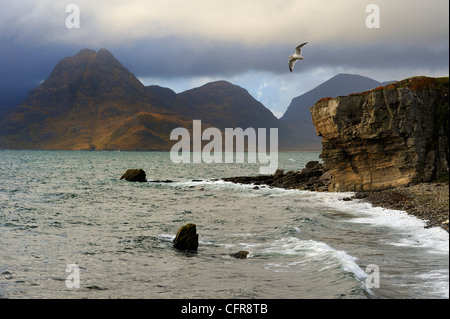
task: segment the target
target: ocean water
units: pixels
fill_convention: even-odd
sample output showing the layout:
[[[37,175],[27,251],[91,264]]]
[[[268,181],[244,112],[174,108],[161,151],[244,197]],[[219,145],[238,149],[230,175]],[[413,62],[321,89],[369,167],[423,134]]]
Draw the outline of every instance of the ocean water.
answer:
[[[279,299],[290,298],[449,298],[449,234],[440,228],[425,229],[423,222],[402,212],[375,208],[358,200],[342,201],[352,193],[321,193],[232,184],[219,180],[224,177],[258,174],[260,164],[173,164],[167,152],[67,152],[45,151],[0,151],[0,298],[262,298]],[[179,228],[188,223],[196,223],[200,244],[197,253],[174,250],[172,241]],[[309,160],[319,160],[318,153],[279,153],[279,168],[287,170],[302,169]],[[119,179],[128,168],[143,168],[150,182],[144,183],[131,183]],[[247,259],[234,259],[228,255],[241,250],[250,251]],[[162,183],[157,180],[172,180],[172,183]]]

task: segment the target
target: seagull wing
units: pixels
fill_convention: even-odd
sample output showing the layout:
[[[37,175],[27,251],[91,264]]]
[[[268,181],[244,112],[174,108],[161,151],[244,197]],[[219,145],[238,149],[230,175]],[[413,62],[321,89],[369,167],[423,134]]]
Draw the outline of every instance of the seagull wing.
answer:
[[[304,42],[306,43],[301,44],[296,47],[296,55],[301,55],[302,47],[308,43],[309,42]]]
[[[292,71],[293,69],[296,61],[298,60],[296,59],[290,59],[289,62],[289,68],[292,73]]]

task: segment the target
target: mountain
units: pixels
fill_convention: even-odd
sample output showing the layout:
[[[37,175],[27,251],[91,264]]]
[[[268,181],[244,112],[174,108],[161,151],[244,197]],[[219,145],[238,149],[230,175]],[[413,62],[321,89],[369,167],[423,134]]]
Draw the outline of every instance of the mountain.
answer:
[[[211,82],[201,87],[178,94],[169,89],[154,85],[146,87],[131,73],[106,49],[96,51],[84,49],[74,56],[65,58],[58,63],[45,81],[38,87],[32,90],[24,102],[13,109],[0,120],[0,149],[47,149],[70,150],[170,150],[175,141],[170,141],[170,133],[174,128],[184,127],[192,131],[192,120],[202,120],[203,128],[213,126],[222,130],[227,127],[234,128],[279,128],[280,151],[291,148],[295,134],[243,88],[224,81]]]
[[[290,150],[294,147],[301,148],[300,143],[296,144],[292,142],[296,137],[296,133],[282,123],[261,103],[253,98],[248,91],[238,86],[225,81],[216,81],[178,94],[175,103],[176,111],[189,117],[196,118],[200,116],[202,120],[212,126],[223,130],[226,128],[240,128],[245,129],[250,127],[256,129],[258,128],[278,128],[279,142],[279,150]],[[268,136],[270,131],[267,129]]]
[[[298,133],[297,140],[303,139],[303,143],[306,140],[320,150],[321,148],[321,138],[317,136],[311,117],[310,108],[320,99],[328,97],[336,97],[370,90],[389,83],[390,82],[379,82],[369,78],[358,75],[346,74],[338,74],[315,88],[298,97],[294,98],[284,114],[279,120]]]
[[[149,150],[168,149],[170,129],[190,124],[190,120],[168,111],[161,110],[157,103],[161,98],[159,93],[147,88],[131,73],[106,49],[102,49],[97,52],[85,48],[74,56],[62,59],[55,67],[47,79],[37,88],[31,91],[25,101],[3,118],[0,127],[0,148],[17,149],[48,149],[91,150],[98,149]]]

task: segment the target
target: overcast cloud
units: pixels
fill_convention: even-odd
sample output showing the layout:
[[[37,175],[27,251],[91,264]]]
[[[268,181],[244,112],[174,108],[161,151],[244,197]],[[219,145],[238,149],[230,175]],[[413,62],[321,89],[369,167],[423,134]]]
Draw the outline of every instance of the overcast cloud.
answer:
[[[178,92],[200,85],[212,80],[224,79],[244,87],[278,116],[282,115],[291,100],[338,73],[357,73],[379,81],[396,80],[415,75],[448,76],[449,42],[449,2],[445,0],[373,0],[369,1],[357,0],[229,0],[225,1],[207,0],[160,0],[156,1],[80,0],[65,1],[43,0],[1,0],[0,5],[0,86],[0,105],[5,105],[14,93],[36,85],[48,75],[55,64],[64,56],[72,56],[84,48],[107,48],[146,85],[155,84],[170,87]],[[289,72],[286,61],[296,45],[306,41],[310,42],[304,49],[305,60],[297,63],[294,73]],[[80,9],[80,29],[68,29],[65,24],[67,4],[76,3]],[[380,29],[366,28],[366,6],[372,2],[380,7]]]

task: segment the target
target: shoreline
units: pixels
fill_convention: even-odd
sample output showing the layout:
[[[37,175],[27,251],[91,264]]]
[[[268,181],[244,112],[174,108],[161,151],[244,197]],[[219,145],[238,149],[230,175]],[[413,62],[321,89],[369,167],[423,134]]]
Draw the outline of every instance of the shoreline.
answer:
[[[449,233],[449,181],[433,182],[416,184],[411,186],[402,186],[370,191],[354,191],[355,195],[351,198],[345,198],[345,200],[359,199],[372,204],[372,206],[403,211],[422,220],[426,221],[425,228],[436,227],[440,227]],[[300,171],[290,171],[286,173],[282,170],[278,170],[272,175],[247,176],[224,178],[222,180],[230,182],[244,184],[265,185],[287,189],[292,189],[325,192],[329,192],[328,187],[331,181],[331,175],[323,165],[315,160],[306,164],[306,167]]]
[[[372,204],[372,206],[403,211],[420,219],[426,221],[427,225],[425,228],[440,227],[449,233],[449,185],[447,181],[444,183],[423,183],[411,186],[404,186],[375,191],[356,192],[355,199],[361,199]]]

